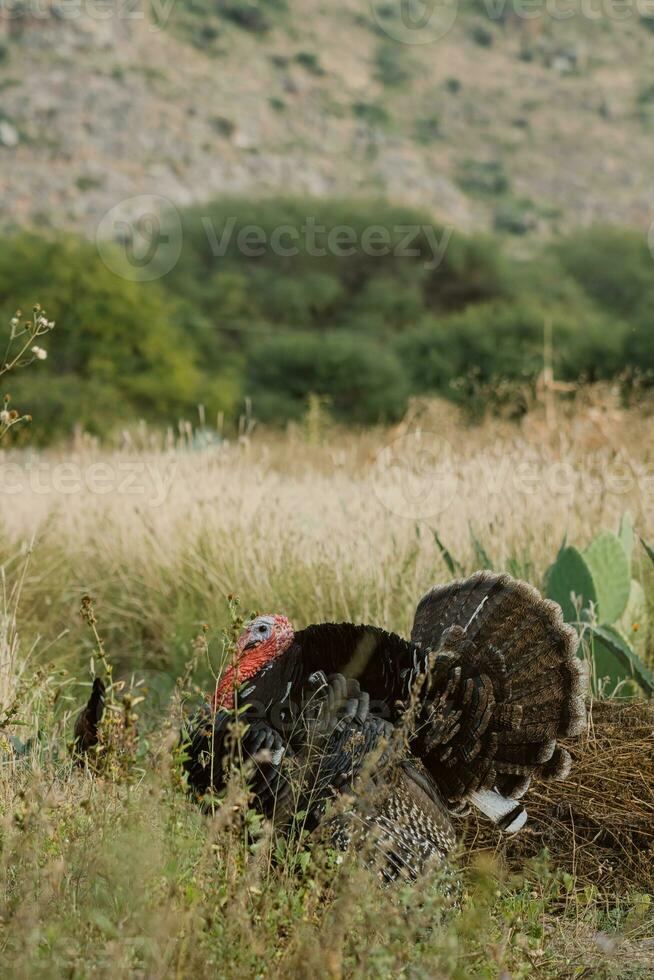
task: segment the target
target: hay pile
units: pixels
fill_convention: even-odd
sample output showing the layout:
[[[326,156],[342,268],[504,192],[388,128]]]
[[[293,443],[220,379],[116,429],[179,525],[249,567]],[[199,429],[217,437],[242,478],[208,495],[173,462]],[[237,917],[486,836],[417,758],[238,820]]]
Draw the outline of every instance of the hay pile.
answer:
[[[603,891],[617,894],[632,891],[654,893],[654,703],[596,702],[591,707],[587,734],[568,746],[575,761],[570,779],[559,783],[533,785],[525,801],[530,819],[524,830],[514,837],[498,837],[495,829],[471,816],[466,829],[465,844],[470,851],[491,850],[512,870],[518,870],[528,858],[538,856],[545,847],[550,852],[552,865],[574,874],[581,884],[594,884]]]

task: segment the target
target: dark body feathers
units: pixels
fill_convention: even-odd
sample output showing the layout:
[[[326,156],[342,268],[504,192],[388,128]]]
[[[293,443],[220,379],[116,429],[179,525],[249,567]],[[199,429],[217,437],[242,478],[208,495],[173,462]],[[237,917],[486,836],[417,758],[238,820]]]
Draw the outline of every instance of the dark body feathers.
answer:
[[[284,788],[279,765],[284,749],[284,742],[281,734],[251,706],[240,712],[238,722],[243,731],[240,738],[240,755],[236,750],[234,734],[237,722],[234,712],[221,709],[215,713],[207,704],[191,721],[186,730],[182,732],[182,743],[185,747],[184,765],[190,787],[200,801],[210,804],[213,795],[222,792],[225,788],[231,764],[236,764],[241,756],[247,765],[250,789],[261,811],[268,817],[272,815]]]
[[[450,817],[436,785],[418,761],[412,759],[401,743],[393,746],[394,725],[371,712],[371,700],[356,680],[338,674],[328,677],[320,670],[309,676],[300,702],[289,701],[277,715],[282,734],[250,703],[237,716],[247,727],[240,744],[249,774],[249,787],[260,810],[282,829],[291,829],[299,812],[302,830],[313,831],[323,823],[330,801],[341,801],[338,815],[329,817],[323,829],[332,845],[345,850],[354,842],[365,858],[388,881],[401,877],[414,880],[432,860],[440,860],[457,842]],[[235,722],[234,712],[222,709],[214,714],[206,707],[189,734],[187,769],[190,785],[201,798],[210,791],[220,792],[225,786],[230,756],[230,730]]]

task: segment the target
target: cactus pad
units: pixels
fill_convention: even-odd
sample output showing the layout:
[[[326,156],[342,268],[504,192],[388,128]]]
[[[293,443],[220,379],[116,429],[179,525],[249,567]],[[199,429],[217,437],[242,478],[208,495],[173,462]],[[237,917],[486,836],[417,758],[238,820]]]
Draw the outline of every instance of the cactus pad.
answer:
[[[592,573],[584,557],[576,548],[569,546],[561,549],[556,561],[548,572],[546,592],[549,598],[559,603],[562,608],[564,617],[567,622],[576,622],[578,617],[572,598],[573,593],[582,600],[582,611],[588,608],[591,602],[597,603],[598,599],[597,590]]]
[[[632,580],[630,597],[624,614],[616,624],[616,628],[638,655],[646,662],[648,658],[649,626],[649,618],[648,605],[644,589],[638,581]]]
[[[591,543],[583,553],[583,557],[591,573],[595,585],[598,605],[598,620],[604,624],[613,624],[625,613],[631,589],[631,576],[630,563],[620,538],[608,531],[602,531]]]

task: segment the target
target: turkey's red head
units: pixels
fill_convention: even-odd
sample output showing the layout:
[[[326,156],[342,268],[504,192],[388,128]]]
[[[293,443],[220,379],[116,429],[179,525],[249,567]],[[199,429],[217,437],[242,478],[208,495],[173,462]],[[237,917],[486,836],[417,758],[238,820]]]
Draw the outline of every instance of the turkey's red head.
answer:
[[[235,667],[231,666],[226,670],[216,689],[213,701],[214,710],[223,707],[234,707],[234,691],[246,681],[254,677],[266,666],[289,649],[294,639],[294,631],[290,622],[286,617],[278,615],[263,615],[247,624],[237,643],[237,658]]]

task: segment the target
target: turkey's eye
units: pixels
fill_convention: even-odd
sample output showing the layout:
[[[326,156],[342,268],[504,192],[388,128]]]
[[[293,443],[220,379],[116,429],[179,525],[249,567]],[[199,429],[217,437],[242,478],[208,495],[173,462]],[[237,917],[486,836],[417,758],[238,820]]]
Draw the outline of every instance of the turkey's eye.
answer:
[[[263,625],[261,625],[258,629],[259,633],[262,633],[260,634],[266,633],[267,629],[267,627]]]

